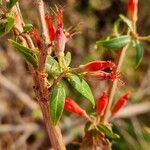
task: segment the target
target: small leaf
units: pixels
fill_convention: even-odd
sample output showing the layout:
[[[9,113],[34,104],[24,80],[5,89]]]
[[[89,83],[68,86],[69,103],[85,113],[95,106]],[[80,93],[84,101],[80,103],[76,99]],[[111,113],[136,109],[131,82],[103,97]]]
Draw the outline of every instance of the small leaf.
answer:
[[[135,41],[136,55],[136,67],[138,67],[142,60],[144,54],[144,50],[142,45],[140,41],[138,40]]]
[[[8,16],[7,19],[1,19],[0,28],[0,37],[4,35],[9,32],[12,28],[14,24],[14,18],[12,16]]]
[[[18,0],[9,0],[8,7],[10,9],[16,4]]]
[[[114,38],[108,40],[98,41],[95,43],[99,46],[104,46],[102,47],[110,49],[114,50],[118,50],[131,42],[131,39],[129,35],[124,35]]]
[[[9,40],[14,48],[25,58],[27,62],[31,63],[34,67],[37,67],[37,62],[34,56],[37,55],[35,54],[37,53],[32,50],[28,48],[23,46],[23,45],[20,44],[15,41],[11,40]]]
[[[63,111],[64,107],[65,100],[66,94],[65,89],[62,83],[58,83],[57,86],[56,84],[52,90],[52,93],[50,97],[50,114],[54,125],[56,125],[58,121],[59,121]]]
[[[0,4],[1,6],[3,2],[1,1],[3,0],[0,0]]]
[[[58,63],[54,58],[49,55],[48,56],[46,60],[45,69],[47,73],[55,76],[60,74],[60,67]]]
[[[95,105],[95,101],[91,90],[89,86],[86,81],[77,75],[73,74],[69,74],[68,80],[73,87],[80,93],[88,99],[93,105],[94,107]]]
[[[126,17],[124,15],[120,14],[119,16],[124,23],[126,23],[127,26],[132,30],[133,30],[132,22]]]
[[[6,23],[1,23],[0,26],[0,37],[4,35],[5,33],[5,29]]]
[[[71,62],[71,54],[72,53],[68,52],[67,53],[65,56],[65,61],[67,66],[69,66]]]
[[[5,28],[5,32],[8,33],[12,28],[14,24],[14,17],[10,16],[7,17],[7,22]]]
[[[31,24],[25,24],[25,26],[23,26],[23,31],[26,32],[30,32],[31,28],[32,30],[33,25]]]
[[[100,124],[97,126],[99,131],[103,132],[107,138],[111,139],[115,139],[119,138],[119,135],[116,134],[112,132],[112,130],[103,124]]]

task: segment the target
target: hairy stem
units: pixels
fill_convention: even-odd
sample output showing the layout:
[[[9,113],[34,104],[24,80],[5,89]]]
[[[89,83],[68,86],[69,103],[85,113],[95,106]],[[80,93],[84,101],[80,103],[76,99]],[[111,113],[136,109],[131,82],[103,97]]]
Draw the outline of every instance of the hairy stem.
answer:
[[[59,127],[58,126],[54,126],[52,123],[49,112],[50,112],[49,107],[48,100],[49,102],[49,92],[47,87],[45,75],[43,74],[45,63],[45,61],[47,54],[46,49],[43,49],[43,52],[40,53],[41,56],[40,56],[39,60],[41,60],[39,63],[39,67],[40,66],[38,69],[34,69],[31,65],[29,65],[29,69],[32,75],[33,79],[35,83],[35,90],[42,113],[47,132],[53,148],[56,150],[64,150],[66,149],[64,144],[61,132]],[[21,13],[19,7],[18,3],[16,7],[15,5],[13,12],[14,11],[18,18],[18,20],[15,24],[14,29],[15,34],[20,36],[23,31],[23,22]],[[32,40],[28,34],[26,34],[22,37],[21,35],[19,39],[26,45],[23,46],[26,46],[32,49],[34,49],[34,45],[32,41]],[[42,59],[43,59],[45,60],[43,61]],[[43,54],[44,52],[44,56]]]
[[[49,37],[46,23],[45,18],[44,5],[43,0],[36,0],[35,2],[37,9],[38,14],[39,18],[38,16],[41,26],[42,38],[43,42],[43,46],[44,46],[42,50],[39,52],[41,52],[39,56],[39,71],[43,71],[45,64],[46,57],[49,51],[50,54],[51,52],[51,47],[48,45],[50,45],[50,41]]]

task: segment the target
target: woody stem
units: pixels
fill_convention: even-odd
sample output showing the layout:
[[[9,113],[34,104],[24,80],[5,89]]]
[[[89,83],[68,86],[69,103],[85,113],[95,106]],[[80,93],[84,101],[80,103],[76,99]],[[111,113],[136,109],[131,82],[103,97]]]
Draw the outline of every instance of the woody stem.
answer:
[[[46,77],[44,73],[45,60],[47,55],[47,52],[49,47],[47,47],[48,41],[47,39],[43,39],[44,47],[40,53],[39,60],[39,64],[38,68],[33,68],[29,63],[29,69],[35,83],[35,90],[38,101],[39,104],[43,115],[43,117],[47,132],[53,148],[55,149],[53,150],[64,150],[66,149],[63,141],[62,135],[60,129],[57,125],[55,127],[52,123],[49,112],[50,112],[49,107],[48,100],[49,102],[49,93],[48,88],[46,83],[47,83]],[[15,25],[13,29],[16,36],[19,34],[20,36],[23,31],[23,27],[22,25],[24,24],[23,20],[18,3],[17,4],[13,9],[14,12],[17,16],[18,20]],[[32,40],[28,34],[25,34],[24,36],[25,37],[19,36],[21,41],[23,45],[32,49],[34,49],[35,48],[33,43]],[[42,31],[44,31],[43,38],[46,37],[46,26],[44,26],[43,28],[42,26]],[[42,3],[39,9],[41,9],[40,12],[45,10],[44,9],[43,1],[41,1]],[[38,16],[40,17],[44,17],[44,13],[43,13]],[[37,4],[41,4],[38,0],[39,3]],[[43,26],[43,23],[40,24]],[[44,19],[40,19],[41,21]]]
[[[48,52],[49,54],[51,53],[51,49],[48,45],[50,44],[50,40],[49,37],[46,23],[45,19],[45,15],[44,6],[43,0],[36,0],[35,2],[36,4],[40,22],[42,35],[43,45],[44,48],[40,51],[39,58],[39,64],[36,77],[38,79],[36,80],[37,86],[35,87],[39,88],[37,90],[38,99],[39,99],[38,101],[40,105],[42,112],[45,124],[48,134],[50,140],[53,148],[55,149],[53,150],[64,150],[66,149],[64,144],[60,128],[56,125],[56,126],[53,125],[50,117],[49,98],[49,93],[47,84],[46,80],[47,81],[46,77],[43,75],[42,75],[44,72],[45,63]]]

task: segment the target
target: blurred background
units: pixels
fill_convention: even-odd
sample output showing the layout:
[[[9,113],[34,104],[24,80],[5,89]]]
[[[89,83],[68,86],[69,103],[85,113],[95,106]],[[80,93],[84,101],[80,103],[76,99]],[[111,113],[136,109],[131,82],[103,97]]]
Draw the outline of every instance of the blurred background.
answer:
[[[27,65],[17,52],[11,47],[7,40],[8,38],[12,38],[14,34],[10,33],[10,34],[0,38],[0,150],[46,150],[50,149],[50,144],[42,119],[39,107],[36,102],[36,98],[33,89],[33,84],[32,79],[29,73]],[[119,14],[126,14],[127,6],[127,0],[46,0],[45,2],[47,11],[50,11],[50,7],[54,7],[55,5],[60,5],[64,7],[64,23],[66,29],[72,26],[76,26],[76,29],[81,33],[74,36],[68,43],[66,47],[66,51],[70,51],[72,54],[72,59],[71,66],[75,67],[82,63],[83,64],[92,60],[111,60],[115,61],[117,57],[116,53],[106,50],[100,49],[96,49],[95,42],[101,38],[107,36],[111,31],[114,22],[118,17]],[[144,58],[139,67],[135,70],[135,51],[131,46],[128,50],[126,58],[123,65],[121,78],[124,83],[125,84],[119,83],[115,98],[116,99],[123,94],[126,90],[130,90],[133,93],[129,103],[123,111],[117,116],[112,121],[114,125],[114,131],[122,137],[113,143],[112,148],[115,150],[148,150],[150,146],[150,64],[150,43],[146,42],[143,42],[144,50]],[[78,150],[81,140],[84,135],[84,128],[85,120],[82,119],[70,113],[65,112],[61,120],[60,125],[66,145],[68,150]],[[137,30],[140,35],[150,35],[150,0],[139,0],[139,19],[137,25]],[[37,28],[39,28],[39,24],[35,7],[32,0],[20,0],[20,4],[21,10],[25,23],[32,23]],[[88,80],[96,99],[101,94],[108,84],[107,82]],[[69,94],[72,98],[76,99],[87,112],[91,111],[91,105],[85,101],[83,97],[74,91],[70,90],[69,84],[65,86]]]

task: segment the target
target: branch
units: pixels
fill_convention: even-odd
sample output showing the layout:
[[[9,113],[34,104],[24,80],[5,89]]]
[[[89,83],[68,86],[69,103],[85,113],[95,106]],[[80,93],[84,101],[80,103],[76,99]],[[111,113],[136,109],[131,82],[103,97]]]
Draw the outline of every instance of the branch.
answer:
[[[44,73],[45,60],[47,55],[48,45],[49,38],[48,37],[46,25],[44,17],[44,5],[42,0],[38,0],[40,1],[37,1],[40,14],[39,15],[42,25],[43,40],[45,45],[45,49],[42,49],[42,50],[39,57],[39,65],[38,70],[29,65],[29,68],[32,75],[33,79],[35,83],[35,90],[38,100],[39,105],[40,105],[44,120],[44,121],[48,134],[50,140],[53,148],[56,150],[65,150],[65,147],[61,133],[61,132],[58,126],[54,126],[52,123],[49,113],[49,93],[46,82],[46,78],[43,73]],[[19,28],[19,30],[22,34],[23,29],[22,25],[23,21],[20,12],[19,6],[15,7],[14,8],[18,18],[19,23],[16,23],[14,28]],[[26,38],[22,37],[23,39],[21,40],[25,40],[25,46],[28,46],[29,48],[33,48],[34,46],[32,41],[30,37],[26,33],[25,37]]]
[[[16,125],[8,124],[0,125],[0,133],[11,132],[15,133],[19,132],[30,131],[38,131],[40,128],[41,127],[34,123],[25,123],[23,124]]]
[[[39,71],[43,71],[45,64],[46,57],[48,52],[51,53],[51,47],[48,45],[50,45],[50,41],[48,32],[46,23],[45,19],[45,15],[44,6],[43,0],[38,0],[38,1],[36,0],[35,3],[36,4],[39,17],[40,25],[41,23],[41,28],[43,43],[44,47],[41,51],[41,53],[39,57]]]
[[[144,102],[142,103],[137,104],[133,104],[129,106],[128,106],[123,109],[117,114],[111,119],[118,118],[126,118],[142,114],[149,112],[150,112],[150,102]]]
[[[13,83],[10,81],[0,73],[0,85],[1,85],[13,93],[25,104],[32,110],[34,110],[38,108],[37,102],[36,104],[27,94],[26,94],[18,87]]]

